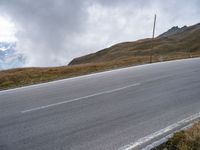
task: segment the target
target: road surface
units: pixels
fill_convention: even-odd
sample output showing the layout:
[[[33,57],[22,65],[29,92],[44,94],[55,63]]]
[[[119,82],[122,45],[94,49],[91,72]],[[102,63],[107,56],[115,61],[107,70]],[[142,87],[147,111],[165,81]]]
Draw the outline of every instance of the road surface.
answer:
[[[144,65],[89,75],[47,83],[9,90],[0,92],[0,150],[109,150],[124,149],[140,139],[163,129],[184,119],[200,112],[200,58],[190,59]]]

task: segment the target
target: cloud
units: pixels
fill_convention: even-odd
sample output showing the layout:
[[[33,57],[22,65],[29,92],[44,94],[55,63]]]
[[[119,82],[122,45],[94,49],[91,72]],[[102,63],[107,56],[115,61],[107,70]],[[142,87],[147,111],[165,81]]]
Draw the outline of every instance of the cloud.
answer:
[[[192,0],[188,1],[184,0],[164,0],[122,0],[110,1],[106,0],[44,0],[38,1],[26,0],[0,0],[0,10],[11,17],[18,31],[16,35],[18,41],[17,46],[18,52],[24,54],[26,57],[26,66],[45,66],[66,65],[72,58],[93,52],[111,45],[118,42],[136,40],[142,38],[147,38],[151,36],[154,12],[158,14],[157,34],[161,33],[168,29],[174,25],[178,25],[182,26],[186,24],[190,25],[196,23],[200,20],[199,11],[200,4],[198,0]]]
[[[13,23],[10,21],[8,15],[7,17],[3,16],[0,16],[0,41],[3,42],[11,42],[16,41],[15,35],[14,37],[16,30],[15,32],[15,27],[14,23]]]

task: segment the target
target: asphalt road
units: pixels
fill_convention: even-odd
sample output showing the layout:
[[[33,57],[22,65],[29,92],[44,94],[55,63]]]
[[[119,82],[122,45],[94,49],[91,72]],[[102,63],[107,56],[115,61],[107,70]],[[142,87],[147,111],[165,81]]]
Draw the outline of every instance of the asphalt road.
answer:
[[[63,80],[21,88],[10,90],[0,92],[0,150],[112,150],[119,149],[142,138],[192,115],[200,112],[200,58],[193,59],[165,62],[126,68]]]

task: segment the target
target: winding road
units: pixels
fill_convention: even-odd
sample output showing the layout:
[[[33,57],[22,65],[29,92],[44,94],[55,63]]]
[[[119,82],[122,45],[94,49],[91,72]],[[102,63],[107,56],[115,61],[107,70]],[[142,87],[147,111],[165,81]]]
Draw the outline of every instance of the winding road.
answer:
[[[2,91],[0,93],[0,150],[111,150],[140,149],[145,147],[159,138],[164,137],[167,133],[162,130],[170,127],[169,133],[175,129],[189,124],[192,120],[199,117],[200,107],[200,58],[189,59],[157,63],[137,66],[88,75],[46,83],[14,89]],[[189,117],[191,120],[185,121],[182,125],[180,122]],[[190,117],[196,115],[197,117],[192,119]]]

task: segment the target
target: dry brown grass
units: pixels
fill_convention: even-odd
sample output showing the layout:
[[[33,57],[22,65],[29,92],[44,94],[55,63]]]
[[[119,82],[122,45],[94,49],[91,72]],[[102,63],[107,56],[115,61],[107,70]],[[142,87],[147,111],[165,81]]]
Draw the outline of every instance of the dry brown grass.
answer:
[[[189,29],[181,33],[168,37],[166,37],[156,38],[153,42],[152,39],[145,39],[137,41],[120,43],[92,54],[73,59],[70,65],[79,64],[94,63],[98,63],[110,61],[117,61],[123,59],[127,59],[135,57],[137,60],[137,57],[149,57],[150,53],[152,53],[154,57],[159,57],[157,58],[162,59],[162,57],[167,57],[169,56],[176,57],[178,56],[174,54],[182,55],[180,57],[183,55],[188,55],[189,52],[196,54],[196,53],[200,52],[200,23],[199,25],[195,25],[187,28]]]
[[[61,79],[73,77],[81,75],[108,70],[113,69],[143,64],[149,63],[149,56],[138,56],[136,57],[131,57],[112,61],[108,61],[103,63],[90,63],[77,65],[67,66],[58,67],[40,68],[26,68],[14,69],[2,71],[0,71],[0,90],[1,90],[18,87],[28,85],[56,80]],[[184,58],[188,58],[189,57],[188,53],[173,53],[173,54],[162,56],[162,61],[172,60]],[[153,62],[157,62],[161,61],[160,55],[158,56],[153,56]],[[200,56],[200,53],[193,53],[192,55],[196,57]]]
[[[132,66],[136,65],[149,63],[151,51],[153,55],[153,62],[165,61],[185,58],[193,57],[200,57],[200,26],[194,26],[186,32],[180,35],[176,35],[172,37],[168,38],[156,38],[153,43],[153,49],[151,49],[152,45],[152,39],[145,39],[134,42],[128,42],[117,44],[106,49],[100,51],[96,53],[81,57],[73,60],[71,65],[61,67],[41,68],[31,68],[15,69],[3,71],[0,71],[0,90],[22,86],[45,82],[77,76],[97,72],[118,68]]]
[[[196,123],[189,129],[175,133],[173,137],[171,138],[165,143],[156,148],[152,149],[155,150],[200,150],[200,122]]]
[[[17,87],[27,85],[45,82],[61,79],[66,78],[82,75],[89,73],[98,71],[101,67],[102,69],[101,65],[99,66],[87,64],[87,65],[67,66],[60,67],[42,68],[28,68],[14,69],[3,71],[0,72],[0,89],[5,89]]]

